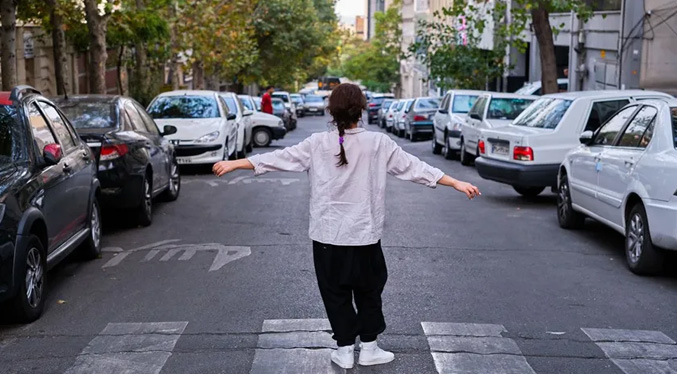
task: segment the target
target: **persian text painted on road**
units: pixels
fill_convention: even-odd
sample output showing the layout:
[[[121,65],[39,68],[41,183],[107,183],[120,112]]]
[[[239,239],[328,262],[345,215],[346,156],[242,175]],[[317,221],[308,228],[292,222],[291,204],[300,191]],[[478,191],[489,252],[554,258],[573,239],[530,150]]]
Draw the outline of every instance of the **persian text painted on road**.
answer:
[[[216,271],[222,268],[229,263],[247,256],[251,255],[251,248],[244,246],[228,246],[218,243],[186,244],[176,244],[180,239],[173,239],[153,243],[137,248],[129,250],[125,250],[111,247],[102,249],[105,252],[112,252],[117,254],[102,266],[103,269],[113,267],[118,265],[127,257],[136,252],[147,251],[146,255],[140,262],[158,261],[163,262],[171,260],[175,258],[179,261],[186,261],[191,259],[197,252],[217,252],[211,266],[209,272]]]
[[[254,183],[261,184],[280,184],[284,186],[299,182],[301,179],[293,178],[273,178],[247,177],[242,176],[231,179],[220,179],[212,178],[208,179],[202,178],[184,178],[182,181],[183,184],[200,183],[206,184],[212,187],[216,187],[225,185],[244,184],[250,184]]]

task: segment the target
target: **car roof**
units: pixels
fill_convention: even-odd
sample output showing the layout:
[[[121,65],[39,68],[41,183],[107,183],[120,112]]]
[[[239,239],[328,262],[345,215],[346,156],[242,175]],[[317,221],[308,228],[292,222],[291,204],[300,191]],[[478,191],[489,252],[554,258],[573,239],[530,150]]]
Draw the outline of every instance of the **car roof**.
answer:
[[[451,89],[453,90],[448,90],[447,93],[458,94],[476,95],[478,96],[485,93],[490,92],[488,91],[475,90],[455,89]]]
[[[282,94],[289,95],[289,92],[287,91],[275,91],[274,90],[273,95],[276,94]]]
[[[73,95],[66,97],[53,97],[51,100],[59,105],[61,105],[72,102],[74,103],[83,102],[94,102],[114,104],[118,100],[124,97],[120,95],[110,95],[88,94],[86,95]]]
[[[217,94],[217,92],[209,90],[177,90],[173,91],[164,92],[158,95],[159,96],[180,96],[184,95],[189,96],[187,95],[194,96],[204,96],[208,97]]]
[[[544,95],[541,97],[546,97],[573,100],[586,98],[590,99],[617,98],[631,96],[631,97],[638,96],[663,95],[667,98],[671,96],[662,92],[641,90],[594,90],[590,91],[580,91],[557,93]]]
[[[540,96],[530,95],[517,94],[513,93],[495,92],[486,92],[482,95],[488,95],[492,97],[493,98],[505,98],[526,99],[530,99],[534,100],[540,98]]]
[[[223,91],[225,92],[219,92],[218,94],[222,96],[226,96],[235,97],[238,95],[232,92],[227,92]]]
[[[272,101],[280,102],[284,102],[283,103],[285,102],[281,99],[277,98],[272,98]]]
[[[677,99],[675,98],[668,98],[664,99],[656,99],[642,100],[641,103],[644,104],[652,104],[657,106],[666,105],[672,107],[677,107]],[[635,104],[637,103],[632,103]]]
[[[413,100],[416,100],[417,101],[421,99],[440,99],[440,97],[434,96],[424,96],[422,97],[418,97]]]
[[[387,98],[394,98],[394,94],[388,93],[375,93],[371,95],[373,96],[371,97],[378,98],[384,97]]]

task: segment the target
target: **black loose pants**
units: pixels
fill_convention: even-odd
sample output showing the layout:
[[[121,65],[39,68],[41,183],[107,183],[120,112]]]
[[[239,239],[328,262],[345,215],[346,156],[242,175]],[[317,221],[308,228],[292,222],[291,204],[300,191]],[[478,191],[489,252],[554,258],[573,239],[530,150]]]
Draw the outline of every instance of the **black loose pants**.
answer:
[[[368,342],[376,340],[377,335],[383,332],[386,326],[382,310],[382,304],[381,295],[387,280],[387,270],[380,242],[365,246],[336,246],[313,241],[314,264],[319,288],[334,335],[339,347],[353,345],[358,334],[362,342]],[[353,296],[357,310],[353,307]]]

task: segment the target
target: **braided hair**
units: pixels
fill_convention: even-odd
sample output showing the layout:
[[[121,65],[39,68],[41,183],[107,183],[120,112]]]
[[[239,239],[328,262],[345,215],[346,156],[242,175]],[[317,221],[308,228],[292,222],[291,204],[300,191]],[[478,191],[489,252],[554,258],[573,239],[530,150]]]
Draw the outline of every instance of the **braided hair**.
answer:
[[[332,124],[337,127],[339,134],[339,140],[340,152],[336,155],[339,159],[337,166],[343,166],[348,164],[343,144],[344,140],[345,130],[349,128],[354,124],[361,120],[362,112],[366,110],[367,104],[366,98],[360,87],[354,84],[344,83],[335,87],[331,92],[327,109],[332,117]]]

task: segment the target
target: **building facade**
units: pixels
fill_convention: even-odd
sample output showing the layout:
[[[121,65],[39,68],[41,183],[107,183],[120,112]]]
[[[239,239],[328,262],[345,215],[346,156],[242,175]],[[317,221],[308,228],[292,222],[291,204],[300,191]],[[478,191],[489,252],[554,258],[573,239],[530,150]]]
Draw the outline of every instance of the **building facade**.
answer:
[[[401,88],[400,97],[407,98],[436,94],[434,83],[428,80],[428,74],[426,66],[422,64],[415,58],[411,57],[400,61]],[[403,52],[407,52],[412,43],[416,41],[417,30],[419,20],[432,20],[432,12],[430,4],[430,0],[402,0],[402,48]]]
[[[383,12],[391,6],[394,0],[365,0],[365,18],[364,20],[365,24],[364,28],[365,32],[365,40],[369,40],[374,36],[375,30],[375,13],[379,12]]]

